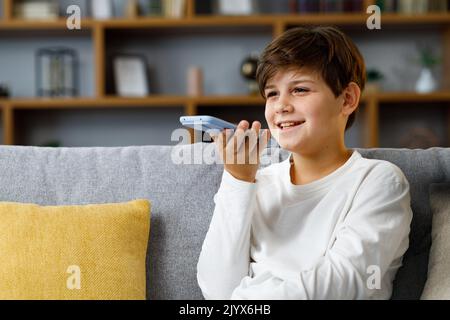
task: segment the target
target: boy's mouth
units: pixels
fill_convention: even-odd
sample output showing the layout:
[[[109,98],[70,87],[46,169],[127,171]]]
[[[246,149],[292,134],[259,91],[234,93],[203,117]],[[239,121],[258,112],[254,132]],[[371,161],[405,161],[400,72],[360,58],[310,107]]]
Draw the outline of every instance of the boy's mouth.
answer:
[[[279,129],[284,130],[291,128],[297,127],[301,125],[306,121],[303,120],[301,121],[287,121],[277,122],[276,125]]]

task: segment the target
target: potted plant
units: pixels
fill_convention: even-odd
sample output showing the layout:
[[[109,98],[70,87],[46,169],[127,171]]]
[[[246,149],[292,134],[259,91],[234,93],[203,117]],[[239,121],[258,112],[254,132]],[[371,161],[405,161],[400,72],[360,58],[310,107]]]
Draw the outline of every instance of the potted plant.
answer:
[[[368,69],[366,73],[367,83],[365,88],[365,92],[369,93],[378,92],[380,89],[380,84],[384,76],[378,69],[372,68]]]
[[[439,64],[439,58],[435,56],[431,49],[427,47],[418,48],[419,53],[419,57],[418,62],[421,67],[421,71],[418,79],[415,86],[416,92],[423,93],[428,93],[434,91],[437,87],[437,82],[434,78],[432,70],[435,66]]]
[[[10,91],[7,85],[5,84],[0,83],[0,99],[3,98],[8,98],[10,95]]]

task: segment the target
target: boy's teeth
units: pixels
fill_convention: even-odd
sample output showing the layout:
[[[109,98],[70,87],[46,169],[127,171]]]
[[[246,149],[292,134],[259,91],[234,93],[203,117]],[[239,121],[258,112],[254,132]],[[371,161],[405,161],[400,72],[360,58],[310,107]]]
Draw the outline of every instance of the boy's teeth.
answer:
[[[295,123],[294,122],[290,122],[288,123],[282,123],[281,126],[282,128],[286,127],[290,127],[295,125]]]

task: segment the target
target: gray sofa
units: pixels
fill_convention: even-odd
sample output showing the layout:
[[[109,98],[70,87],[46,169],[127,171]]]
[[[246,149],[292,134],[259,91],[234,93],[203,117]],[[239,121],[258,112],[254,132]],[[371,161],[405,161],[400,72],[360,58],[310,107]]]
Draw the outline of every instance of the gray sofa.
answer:
[[[119,202],[140,198],[148,198],[152,203],[151,231],[147,257],[147,298],[152,299],[204,299],[196,282],[196,264],[204,237],[207,231],[214,207],[213,197],[219,186],[223,167],[218,164],[173,164],[173,156],[192,154],[196,157],[206,145],[196,144],[187,146],[152,146],[109,148],[49,148],[4,146],[0,147],[0,201],[29,202],[45,205],[77,204]],[[392,299],[419,299],[427,277],[428,256],[430,245],[431,216],[429,202],[429,186],[433,183],[450,182],[450,149],[433,148],[425,150],[387,149],[358,149],[364,157],[388,160],[400,167],[410,182],[414,215],[410,237],[410,247],[404,259],[404,266],[398,271]],[[278,159],[283,160],[286,156],[286,152],[280,152]],[[201,163],[195,157],[194,162]]]

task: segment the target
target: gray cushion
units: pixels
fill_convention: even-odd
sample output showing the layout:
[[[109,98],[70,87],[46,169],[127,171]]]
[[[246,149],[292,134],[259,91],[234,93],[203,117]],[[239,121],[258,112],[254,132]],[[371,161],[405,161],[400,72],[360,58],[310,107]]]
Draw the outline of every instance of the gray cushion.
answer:
[[[428,269],[428,275],[424,290],[420,299],[429,300],[449,300],[450,298],[450,209],[450,184],[434,184],[430,186],[430,203],[433,216],[432,221],[432,244],[430,249]]]
[[[155,146],[108,148],[74,148],[0,147],[0,201],[30,202],[45,205],[119,202],[137,198],[146,198],[152,201],[151,234],[148,253],[147,297],[151,299],[203,299],[196,280],[196,266],[201,247],[214,209],[213,197],[219,186],[223,167],[219,165],[193,164],[189,165],[177,165],[171,162],[171,152],[192,152],[197,156],[202,144],[181,147]],[[450,149],[434,148],[427,150],[373,149],[359,150],[364,157],[385,159],[394,163],[402,169],[411,184],[412,206],[414,213],[411,236],[411,246],[405,257],[405,266],[399,270],[394,289],[394,298],[404,298],[419,299],[426,279],[430,239],[431,217],[428,199],[428,187],[430,183],[450,182]]]

